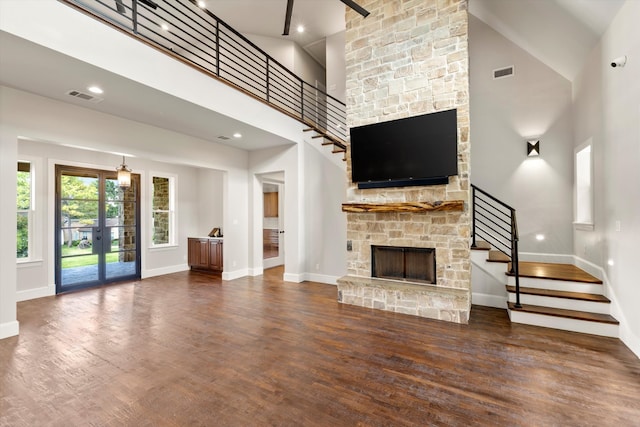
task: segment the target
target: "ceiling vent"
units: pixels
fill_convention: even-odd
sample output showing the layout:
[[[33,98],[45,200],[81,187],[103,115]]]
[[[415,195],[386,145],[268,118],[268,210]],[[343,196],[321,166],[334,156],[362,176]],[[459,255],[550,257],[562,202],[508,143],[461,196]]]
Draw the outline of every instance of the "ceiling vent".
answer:
[[[228,140],[231,138],[224,136],[218,136],[218,139],[224,140]]]
[[[511,77],[514,73],[514,68],[513,66],[509,66],[504,68],[493,70],[493,78],[496,79],[508,77]]]
[[[98,103],[104,100],[102,98],[76,90],[71,90],[67,92],[67,95],[80,99],[94,103]]]

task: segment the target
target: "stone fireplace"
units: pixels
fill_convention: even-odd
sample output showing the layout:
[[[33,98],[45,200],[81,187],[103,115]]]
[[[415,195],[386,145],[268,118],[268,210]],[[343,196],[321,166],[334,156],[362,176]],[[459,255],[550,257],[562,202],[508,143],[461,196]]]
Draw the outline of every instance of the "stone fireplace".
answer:
[[[429,186],[362,189],[351,183],[343,209],[347,217],[348,274],[338,280],[338,300],[343,303],[461,323],[468,323],[471,300],[470,283],[469,142],[468,57],[467,43],[468,21],[466,0],[431,0],[416,2],[402,2],[395,0],[363,0],[360,4],[372,13],[365,19],[347,9],[346,51],[347,71],[347,119],[349,127],[358,126],[455,108],[457,112],[458,140],[458,175],[450,177],[447,184]],[[433,278],[425,279],[427,272],[406,270],[406,254],[401,260],[396,252],[391,268],[394,277],[377,273],[378,261],[373,261],[372,254],[381,247],[398,252],[403,248],[421,248],[431,250],[434,258]],[[347,175],[351,182],[351,166],[348,146]],[[400,277],[400,262],[404,271]]]

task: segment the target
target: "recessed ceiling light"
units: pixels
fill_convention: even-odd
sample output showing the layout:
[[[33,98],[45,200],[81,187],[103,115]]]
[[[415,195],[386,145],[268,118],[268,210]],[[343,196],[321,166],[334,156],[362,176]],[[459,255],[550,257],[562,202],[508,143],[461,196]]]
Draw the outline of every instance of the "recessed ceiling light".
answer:
[[[302,25],[298,25],[297,30],[298,33],[303,33],[305,30],[304,26]]]
[[[91,92],[95,94],[102,94],[103,92],[103,91],[100,87],[96,86],[89,86],[88,89]]]
[[[233,134],[233,137],[236,138],[241,138],[242,136],[242,134],[238,132],[237,132]]]
[[[543,241],[545,238],[546,237],[542,234],[538,234],[535,236],[536,240],[541,241]]]
[[[198,7],[203,8],[203,9],[206,8],[206,4],[205,1],[201,0],[199,0],[197,3]]]
[[[169,28],[168,24],[164,23],[163,23],[160,25],[161,27],[164,31],[168,31],[169,29]]]

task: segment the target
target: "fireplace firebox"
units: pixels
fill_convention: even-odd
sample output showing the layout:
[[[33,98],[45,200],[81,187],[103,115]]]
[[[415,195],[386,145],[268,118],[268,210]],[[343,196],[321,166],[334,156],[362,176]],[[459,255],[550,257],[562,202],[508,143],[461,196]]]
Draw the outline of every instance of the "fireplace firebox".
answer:
[[[436,284],[436,269],[435,248],[400,247],[390,246],[383,246],[371,245],[372,260],[371,264],[372,277],[395,280],[399,280],[429,284]]]

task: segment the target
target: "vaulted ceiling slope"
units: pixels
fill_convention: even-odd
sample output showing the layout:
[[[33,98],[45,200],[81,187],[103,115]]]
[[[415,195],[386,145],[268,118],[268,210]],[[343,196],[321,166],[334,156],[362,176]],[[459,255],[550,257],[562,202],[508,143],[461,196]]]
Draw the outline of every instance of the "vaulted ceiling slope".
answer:
[[[469,0],[469,12],[569,80],[573,79],[625,0]],[[317,59],[322,55],[323,39],[345,29],[345,6],[338,0],[295,0],[291,25],[292,30],[290,36],[281,36],[287,0],[207,0],[207,8],[241,32],[291,40],[308,50]],[[305,33],[293,31],[299,25],[304,25]]]
[[[624,0],[469,0],[469,12],[486,23],[505,37],[525,50],[567,79],[573,81],[589,54],[595,46],[624,2]]]

